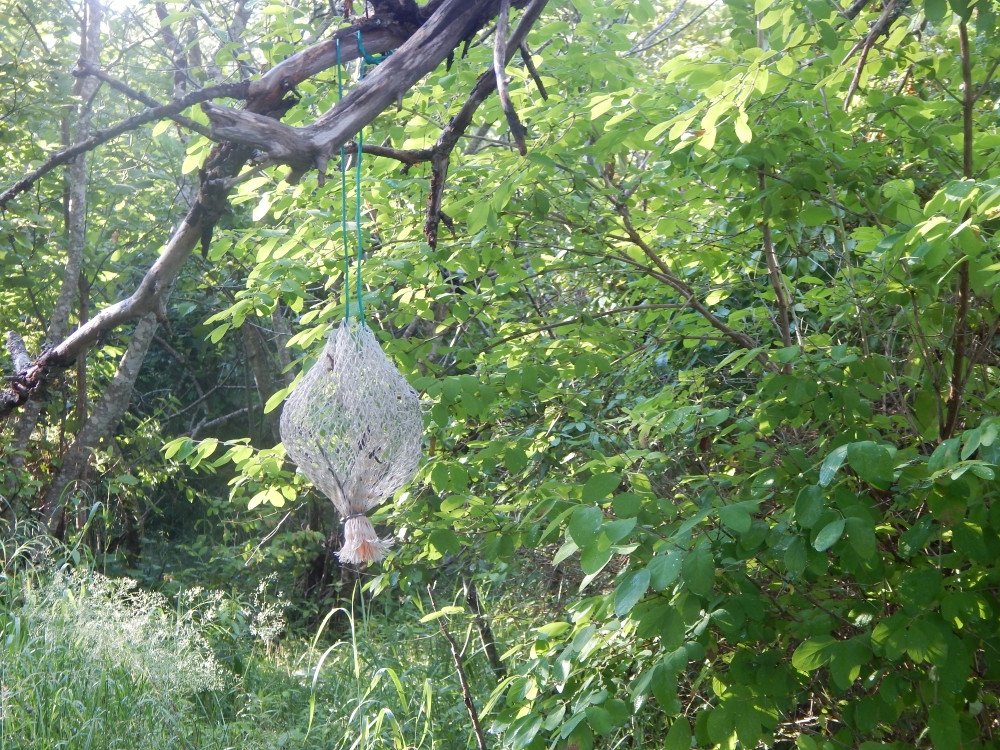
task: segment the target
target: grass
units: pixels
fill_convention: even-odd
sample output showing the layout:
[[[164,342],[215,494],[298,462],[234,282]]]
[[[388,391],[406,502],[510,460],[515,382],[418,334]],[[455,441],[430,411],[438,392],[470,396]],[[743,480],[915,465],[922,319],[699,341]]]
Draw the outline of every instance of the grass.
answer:
[[[13,541],[0,543],[0,750],[107,750],[328,748],[332,750],[465,748],[473,746],[451,659],[441,639],[419,623],[419,612],[407,605],[393,617],[359,616],[343,608],[330,612],[319,631],[308,638],[286,637],[279,645],[272,640],[280,629],[274,604],[195,590],[171,602],[128,579],[109,579],[82,565],[69,565],[74,552],[35,540],[16,543],[17,535],[0,535]],[[484,663],[478,677],[484,696],[491,686]]]

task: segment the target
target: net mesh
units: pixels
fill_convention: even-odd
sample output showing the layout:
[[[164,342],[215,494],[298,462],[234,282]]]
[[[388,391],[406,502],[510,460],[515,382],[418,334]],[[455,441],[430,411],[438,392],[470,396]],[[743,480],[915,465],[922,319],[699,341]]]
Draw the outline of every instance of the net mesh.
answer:
[[[338,555],[342,561],[355,564],[375,562],[383,557],[392,541],[378,538],[365,513],[406,484],[413,477],[421,457],[423,424],[419,396],[385,354],[370,328],[355,321],[344,321],[330,336],[320,356],[285,403],[280,422],[281,436],[287,452],[307,477],[331,500],[345,520],[344,544]]]

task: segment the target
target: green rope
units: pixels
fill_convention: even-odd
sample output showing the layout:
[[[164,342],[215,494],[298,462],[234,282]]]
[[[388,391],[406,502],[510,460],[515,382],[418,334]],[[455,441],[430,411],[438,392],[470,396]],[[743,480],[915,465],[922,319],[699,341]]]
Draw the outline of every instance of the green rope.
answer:
[[[358,320],[364,326],[364,314],[362,266],[364,250],[361,194],[362,182],[363,128],[358,131],[356,140],[355,211],[354,215],[356,234],[356,291]],[[350,294],[350,246],[348,238],[347,217],[347,170],[345,145],[340,146],[341,198],[341,226],[344,249],[345,318],[349,318],[351,313]],[[386,59],[391,52],[375,56],[369,54],[364,47],[362,32],[358,30],[355,35],[360,59],[360,79],[364,78],[366,71],[366,64],[375,65]],[[336,57],[338,92],[338,102],[343,99],[344,93],[340,39],[336,39]]]
[[[348,238],[347,215],[347,184],[346,149],[342,144],[339,151],[340,161],[341,185],[341,226],[343,247],[345,310],[345,318],[350,318],[350,246]],[[336,42],[336,55],[338,94],[338,102],[343,99],[344,89],[342,72],[340,38]]]

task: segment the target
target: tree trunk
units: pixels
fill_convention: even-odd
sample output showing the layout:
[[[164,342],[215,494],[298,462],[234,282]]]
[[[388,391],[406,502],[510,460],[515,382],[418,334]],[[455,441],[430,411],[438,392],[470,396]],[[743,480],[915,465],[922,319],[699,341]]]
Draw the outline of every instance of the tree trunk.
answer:
[[[65,181],[65,197],[66,262],[59,295],[52,312],[47,332],[47,341],[52,342],[63,340],[69,331],[69,319],[74,300],[80,293],[82,268],[86,245],[87,193],[88,185],[88,154],[82,152],[67,167]],[[104,9],[97,0],[86,0],[81,27],[80,59],[88,65],[95,67],[99,65],[101,46],[100,30]],[[73,89],[79,102],[74,137],[76,143],[90,138],[93,111],[92,101],[100,82],[94,77],[76,78]],[[12,464],[16,471],[24,467],[26,449],[41,413],[41,403],[29,403],[23,412],[14,431],[12,446],[13,454]],[[63,134],[69,142],[67,125]],[[85,382],[78,382],[78,387],[85,388]]]
[[[121,419],[130,404],[135,382],[141,369],[146,353],[158,327],[158,323],[154,314],[150,313],[141,319],[134,332],[128,347],[113,378],[95,406],[88,421],[80,430],[64,457],[58,474],[46,491],[45,504],[50,530],[58,534],[62,529],[65,492],[81,477],[89,461],[93,449],[103,440],[108,438]]]

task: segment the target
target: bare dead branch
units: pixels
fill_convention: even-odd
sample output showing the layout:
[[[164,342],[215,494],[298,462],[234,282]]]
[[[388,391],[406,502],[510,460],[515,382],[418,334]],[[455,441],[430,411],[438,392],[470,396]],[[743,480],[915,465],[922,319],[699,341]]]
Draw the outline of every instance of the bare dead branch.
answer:
[[[497,83],[497,90],[502,109],[507,119],[511,134],[520,154],[524,156],[527,152],[525,141],[526,131],[519,118],[514,108],[510,98],[505,71],[505,67],[508,59],[507,49],[508,43],[507,39],[510,4],[509,0],[501,0],[495,38],[493,62],[494,72]]]
[[[6,347],[13,361],[13,370],[15,374],[20,374],[28,370],[31,365],[31,360],[23,340],[15,331],[7,331]]]
[[[237,175],[254,152],[246,144],[226,142],[215,146],[200,172],[201,182],[198,198],[130,297],[104,309],[51,349],[38,357],[28,370],[13,377],[10,387],[0,390],[0,419],[10,415],[16,408],[38,394],[55,373],[71,364],[105,333],[122,324],[151,312],[161,314],[175,278],[197,244],[210,242],[212,228],[227,207],[231,178]],[[395,54],[355,87],[344,99],[304,131],[320,154],[330,153],[351,138],[424,75],[446,59],[457,44],[473,35],[496,12],[497,0],[434,0],[418,10],[426,21],[397,49]],[[365,34],[365,45],[372,54],[393,48],[418,19],[392,18],[366,20],[360,24],[339,30],[334,38],[289,58],[256,82],[214,86],[190,94],[166,106],[168,112],[147,111],[116,127],[122,132],[140,123],[178,112],[191,104],[221,96],[248,98],[246,112],[278,118],[295,102],[287,96],[298,82],[336,63],[336,39],[341,39],[341,62],[357,58],[360,52],[349,43],[360,29]],[[48,164],[42,172],[0,194],[0,206],[57,164]],[[536,19],[547,0],[531,0],[520,24]],[[58,154],[60,164],[95,144],[84,143]]]
[[[432,148],[436,156],[432,163],[432,180],[428,198],[424,230],[425,239],[432,247],[436,247],[439,227],[442,220],[441,206],[451,153],[459,140],[471,124],[473,116],[480,106],[496,88],[497,80],[490,70],[481,75],[465,103],[453,117]],[[541,14],[548,0],[531,0],[508,42],[508,62],[511,51],[519,48],[526,41],[528,33]]]

